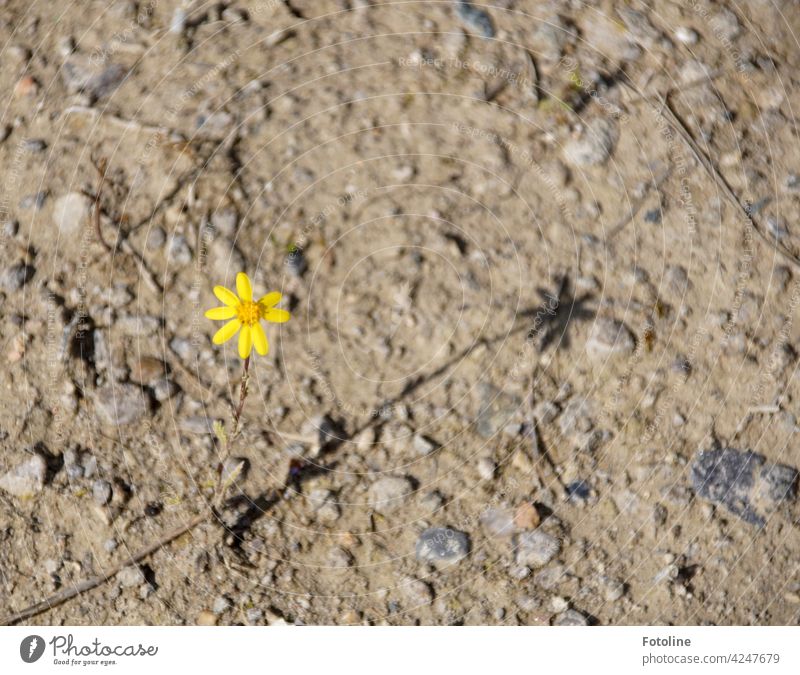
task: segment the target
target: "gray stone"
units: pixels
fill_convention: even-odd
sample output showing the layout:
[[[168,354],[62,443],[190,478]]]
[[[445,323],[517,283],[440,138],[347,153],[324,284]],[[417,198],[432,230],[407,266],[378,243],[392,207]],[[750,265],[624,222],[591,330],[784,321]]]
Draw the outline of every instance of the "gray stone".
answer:
[[[609,602],[615,602],[619,600],[624,596],[626,588],[624,583],[618,579],[606,577],[601,578],[601,586],[605,600]]]
[[[496,466],[493,460],[489,458],[481,458],[477,463],[477,470],[480,477],[485,480],[492,480],[495,476]]]
[[[16,220],[9,220],[4,223],[2,228],[3,236],[10,238],[14,237],[18,234],[19,230],[19,222]]]
[[[132,565],[122,569],[118,574],[117,578],[123,588],[130,588],[138,586],[146,582],[145,576],[141,568],[137,565]]]
[[[482,383],[480,386],[481,406],[476,419],[476,429],[483,438],[490,438],[507,426],[518,412],[522,403],[519,398],[502,391],[490,384]]]
[[[561,546],[560,542],[557,538],[538,530],[521,532],[515,537],[516,555],[516,561],[518,565],[525,565],[531,567],[541,567],[547,564],[559,553]]]
[[[191,341],[185,338],[175,337],[170,342],[170,348],[182,359],[186,361],[190,360],[195,351]]]
[[[635,348],[635,341],[631,332],[621,321],[605,317],[595,319],[586,343],[586,350],[589,357],[597,360],[615,356],[632,354]]]
[[[167,378],[161,378],[152,384],[154,396],[158,402],[162,402],[166,401],[176,395],[180,391],[180,387],[174,382]]]
[[[219,211],[215,211],[211,216],[211,223],[215,231],[224,237],[233,238],[236,233],[238,221],[238,214],[233,208],[226,208]]]
[[[616,144],[618,136],[616,125],[613,121],[602,118],[598,118],[587,125],[578,137],[567,142],[564,147],[564,158],[574,165],[581,167],[598,166],[604,164],[609,158]]]
[[[159,318],[152,316],[125,315],[119,318],[116,323],[116,328],[124,335],[130,337],[147,337],[155,334],[161,326],[161,322]]]
[[[108,96],[118,87],[125,78],[128,72],[126,68],[119,64],[114,63],[107,65],[100,63],[94,63],[91,58],[76,54],[72,54],[65,60],[60,71],[62,79],[69,93],[73,94],[83,92],[87,94],[94,99],[98,99]]]
[[[319,521],[330,523],[335,521],[340,517],[341,513],[340,509],[336,502],[334,494],[330,490],[324,489],[315,489],[309,494],[308,499]]]
[[[510,509],[502,508],[488,508],[480,515],[480,522],[490,536],[499,537],[509,537],[517,531],[514,521],[514,514]]]
[[[195,415],[181,418],[179,421],[179,427],[182,432],[193,434],[205,435],[213,433],[213,420],[203,415]]]
[[[42,152],[47,149],[47,143],[42,139],[34,138],[24,140],[23,146],[25,151],[34,154]]]
[[[47,473],[47,463],[41,455],[34,455],[5,474],[0,479],[0,488],[17,497],[24,498],[31,497],[43,489]]]
[[[166,241],[166,234],[161,227],[156,226],[148,230],[145,244],[147,249],[153,251],[161,249],[164,245]]]
[[[218,596],[215,600],[213,604],[212,609],[213,613],[218,615],[221,614],[231,607],[231,603],[229,599],[225,596]]]
[[[594,405],[589,399],[581,397],[574,397],[566,404],[558,422],[562,435],[569,438],[579,437],[590,432],[594,426],[593,416],[594,410]]]
[[[192,259],[192,252],[185,238],[181,235],[176,235],[171,238],[169,244],[167,256],[170,264],[177,266],[184,266],[189,264]]]
[[[61,560],[49,559],[45,560],[43,565],[46,572],[51,575],[57,573],[61,567],[62,563]]]
[[[378,480],[370,486],[368,493],[369,503],[372,508],[381,513],[388,514],[402,507],[413,490],[413,484],[409,479],[399,476],[387,476]]]
[[[450,528],[429,528],[420,535],[416,543],[416,556],[420,561],[432,563],[456,563],[468,555],[470,548],[470,541],[467,534]]]
[[[149,411],[149,405],[144,392],[140,387],[129,384],[108,384],[96,390],[94,398],[96,415],[102,423],[108,426],[121,426],[136,422],[147,415]]]
[[[756,507],[773,509],[782,502],[795,498],[798,473],[793,467],[775,464],[766,464],[764,456],[749,451],[743,452],[730,448],[699,451],[692,461],[690,475],[692,485],[697,495],[712,502],[723,505],[732,513],[749,523],[761,527],[766,523],[765,517]]]
[[[327,563],[331,568],[342,569],[349,567],[353,561],[352,555],[347,551],[340,547],[334,547],[328,552]]]
[[[35,268],[24,263],[20,262],[9,267],[0,275],[0,287],[9,292],[17,291],[23,288],[33,277],[35,273]]]
[[[82,457],[83,475],[87,478],[92,478],[97,472],[97,458],[93,455],[89,453],[85,453]]]
[[[534,575],[534,582],[539,586],[547,590],[552,590],[565,581],[569,579],[566,569],[563,565],[555,565],[541,570]]]
[[[429,584],[418,579],[410,578],[401,584],[402,591],[407,600],[412,607],[424,606],[430,604],[434,598],[434,594]]]
[[[106,504],[111,500],[112,492],[112,486],[107,480],[99,479],[93,483],[92,489],[93,499],[97,504],[102,506]]]
[[[554,420],[558,416],[559,408],[553,401],[542,401],[534,407],[533,412],[534,417],[538,423],[543,425],[548,424]]]
[[[76,480],[82,478],[84,474],[84,469],[80,462],[80,458],[77,451],[73,448],[69,448],[63,452],[63,464],[68,477],[72,480]]]
[[[420,455],[425,456],[436,450],[437,446],[435,442],[423,435],[419,434],[415,434],[413,441],[414,450]]]
[[[295,277],[302,277],[308,266],[307,261],[302,249],[296,248],[285,258],[285,267],[290,274]]]
[[[587,626],[588,622],[587,618],[579,612],[573,609],[568,609],[558,615],[557,615],[553,621],[553,626]]]
[[[263,611],[259,608],[254,607],[246,610],[245,615],[248,623],[253,624],[258,624],[262,622],[263,618]]]
[[[35,193],[24,195],[19,202],[19,207],[24,210],[27,210],[33,208],[40,210],[43,206],[47,198],[48,194],[46,191],[40,191]]]

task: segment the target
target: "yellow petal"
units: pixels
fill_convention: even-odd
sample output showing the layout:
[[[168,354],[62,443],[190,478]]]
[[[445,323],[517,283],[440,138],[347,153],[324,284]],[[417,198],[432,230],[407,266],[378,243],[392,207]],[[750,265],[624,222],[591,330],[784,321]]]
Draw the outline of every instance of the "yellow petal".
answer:
[[[237,292],[240,299],[245,302],[252,301],[252,287],[249,278],[245,272],[241,272],[237,274],[236,281]]]
[[[281,299],[283,295],[279,292],[276,291],[266,294],[259,299],[259,304],[266,309],[270,308],[277,304]]]
[[[232,291],[222,286],[215,286],[213,290],[216,297],[227,306],[235,307],[240,304],[239,300]]]
[[[260,324],[255,324],[251,330],[253,342],[257,352],[262,356],[266,356],[269,350],[269,346],[267,338],[263,328]]]
[[[290,313],[285,310],[276,308],[272,308],[267,310],[264,314],[264,318],[268,321],[274,323],[283,323],[289,321],[290,317]]]
[[[223,320],[230,319],[236,316],[236,311],[235,307],[225,306],[211,309],[205,312],[205,317],[214,320]]]
[[[234,336],[241,326],[241,322],[237,319],[235,319],[227,323],[216,332],[212,339],[213,342],[218,345],[222,344]]]
[[[246,325],[244,325],[239,335],[238,348],[240,358],[245,359],[249,357],[252,349],[253,341],[251,327]]]

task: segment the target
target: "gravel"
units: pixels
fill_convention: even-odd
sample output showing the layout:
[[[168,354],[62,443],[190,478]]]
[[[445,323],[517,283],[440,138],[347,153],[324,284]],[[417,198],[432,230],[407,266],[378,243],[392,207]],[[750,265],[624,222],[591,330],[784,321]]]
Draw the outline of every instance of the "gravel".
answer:
[[[420,561],[432,563],[445,563],[449,564],[457,562],[467,556],[470,550],[470,539],[466,533],[448,528],[429,528],[420,535],[416,543],[416,556]]]
[[[516,560],[517,564],[536,568],[541,567],[553,560],[560,550],[561,546],[560,541],[554,537],[538,530],[519,533],[515,538],[516,554]]]
[[[43,490],[47,473],[47,464],[44,458],[39,455],[34,455],[5,474],[0,479],[0,488],[14,496],[21,498],[30,497]]]

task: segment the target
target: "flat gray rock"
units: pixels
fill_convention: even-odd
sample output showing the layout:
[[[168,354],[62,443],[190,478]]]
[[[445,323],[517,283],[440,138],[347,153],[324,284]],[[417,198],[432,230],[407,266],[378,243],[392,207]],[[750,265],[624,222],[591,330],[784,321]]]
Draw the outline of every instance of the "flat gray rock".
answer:
[[[723,506],[746,522],[761,527],[767,522],[762,512],[772,510],[782,502],[795,499],[798,473],[794,468],[784,465],[766,463],[765,456],[748,451],[744,452],[729,448],[699,451],[692,462],[690,476],[693,488],[698,496]]]
[[[470,542],[469,537],[466,533],[448,528],[429,528],[422,533],[416,542],[416,556],[420,561],[432,563],[455,563],[467,556],[470,550]]]

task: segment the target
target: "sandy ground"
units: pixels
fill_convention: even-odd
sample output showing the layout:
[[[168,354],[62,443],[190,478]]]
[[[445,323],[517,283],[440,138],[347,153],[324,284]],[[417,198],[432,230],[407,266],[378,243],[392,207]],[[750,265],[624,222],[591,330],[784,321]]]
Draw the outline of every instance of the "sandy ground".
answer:
[[[599,3],[496,0],[487,3],[276,0],[208,3],[169,0],[68,3],[0,2],[2,100],[0,213],[0,608],[11,613],[98,574],[207,508],[222,458],[212,421],[229,421],[242,367],[234,345],[213,346],[212,288],[248,271],[259,294],[280,289],[292,321],[267,327],[271,353],[255,359],[235,457],[248,460],[221,513],[97,588],[26,621],[47,624],[651,624],[796,624],[800,616],[796,314],[800,291],[795,220],[800,200],[796,120],[799,16],[775,0]]]

